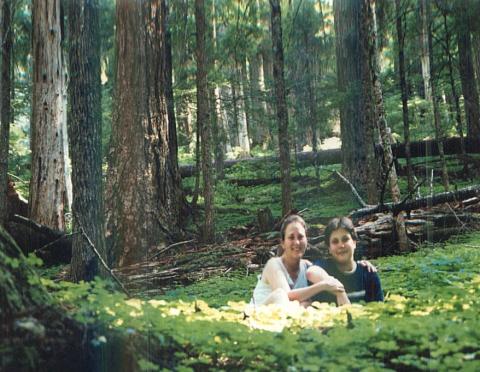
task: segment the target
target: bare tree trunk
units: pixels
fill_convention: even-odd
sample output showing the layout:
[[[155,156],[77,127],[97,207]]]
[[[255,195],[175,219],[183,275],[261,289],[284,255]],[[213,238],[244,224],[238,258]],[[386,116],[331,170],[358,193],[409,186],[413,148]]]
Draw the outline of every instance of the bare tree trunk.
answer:
[[[272,39],[274,60],[273,65],[273,73],[275,89],[277,119],[278,123],[278,131],[280,162],[280,170],[282,181],[282,215],[287,214],[292,208],[291,186],[290,163],[290,150],[288,130],[288,114],[286,100],[286,95],[284,77],[284,65],[281,18],[281,9],[279,0],[270,0],[271,10],[271,17]]]
[[[464,137],[463,125],[461,117],[461,113],[460,102],[458,94],[456,90],[455,83],[453,68],[453,61],[452,54],[450,49],[451,45],[450,40],[450,30],[448,29],[447,16],[446,12],[443,12],[443,18],[445,38],[445,51],[447,55],[448,61],[449,82],[454,103],[455,109],[455,116],[457,131],[460,138],[461,144],[461,150],[462,156],[464,163],[464,171],[466,176],[470,175],[467,161]]]
[[[357,189],[366,192],[369,203],[376,203],[378,199],[377,183],[378,175],[378,167],[374,152],[374,109],[372,99],[372,83],[367,61],[368,55],[368,45],[363,45],[360,36],[361,32],[360,27],[362,3],[354,0],[334,0],[334,7],[338,88],[343,96],[340,109],[340,118],[343,162],[342,163],[343,172]]]
[[[138,1],[118,0],[116,4],[116,30],[117,62],[116,91],[106,191],[106,232],[109,260],[118,266],[124,266],[147,259],[149,250],[167,245],[178,236],[181,224],[181,209],[183,202],[174,147],[177,143],[172,143],[171,123],[169,119],[168,94],[169,89],[166,30],[166,9],[165,0]]]
[[[467,129],[468,137],[480,138],[480,115],[479,98],[474,75],[472,56],[472,51],[470,33],[470,19],[467,8],[467,3],[463,1],[458,1],[456,5],[457,32],[459,59],[459,70],[461,79],[465,110],[466,115]]]
[[[439,97],[437,91],[436,81],[437,77],[436,67],[434,66],[433,55],[433,50],[431,16],[430,4],[426,2],[426,18],[428,22],[428,41],[429,55],[431,70],[431,78],[432,100],[434,116],[435,138],[437,140],[440,159],[442,167],[442,180],[445,191],[448,191],[449,187],[448,171],[445,158],[443,142],[444,138],[441,127],[441,122],[439,102]]]
[[[224,178],[224,168],[223,166],[225,158],[225,147],[226,135],[224,130],[224,126],[222,113],[220,89],[217,82],[213,82],[210,92],[211,104],[213,118],[212,123],[212,127],[214,128],[213,135],[215,162],[215,168],[216,180],[220,180]],[[212,29],[213,57],[213,61],[212,63],[215,71],[217,68],[217,61],[215,56],[217,52],[217,33],[216,10],[216,0],[212,0]]]
[[[207,74],[207,65],[205,53],[206,44],[205,37],[206,39],[205,9],[204,0],[195,0],[196,39],[197,81],[197,130],[200,130],[201,136],[202,169],[203,179],[203,191],[205,210],[205,215],[202,236],[205,242],[213,242],[215,237],[214,214],[214,204],[213,181],[211,154],[211,126],[209,114]]]
[[[4,225],[7,221],[8,217],[7,193],[8,177],[8,161],[9,139],[9,134],[11,118],[11,68],[12,53],[11,0],[0,0],[0,48],[1,52],[0,69],[0,225]]]
[[[245,92],[244,75],[243,71],[242,62],[238,64],[236,62],[235,72],[236,70],[236,81],[238,82],[237,86],[238,90],[236,90],[237,95],[236,98],[237,105],[238,123],[238,136],[240,151],[240,157],[246,157],[250,156],[250,147],[248,125],[248,120],[246,98]]]
[[[101,137],[101,98],[100,75],[99,7],[98,0],[68,0],[68,19],[70,44],[69,55],[69,69],[70,73],[69,90],[69,108],[68,119],[73,175],[72,179],[73,193],[72,211],[73,215],[73,230],[83,232],[73,237],[72,248],[71,273],[73,281],[91,280],[101,272],[98,260],[85,236],[89,238],[99,253],[105,258],[105,241],[103,203],[102,170]]]
[[[425,100],[432,101],[431,78],[431,69],[429,56],[428,35],[428,31],[429,27],[427,17],[427,2],[430,0],[419,0],[420,29],[419,37],[420,53],[421,67],[424,87]]]
[[[188,74],[189,52],[188,41],[189,37],[188,24],[188,0],[176,0],[174,4],[179,15],[180,21],[177,26],[181,28],[180,33],[180,43],[182,46],[179,50],[179,65],[175,67],[175,79],[179,92],[176,103],[176,119],[177,117],[179,132],[183,135],[180,137],[182,146],[183,145],[193,142],[193,135],[191,114],[189,106],[190,102],[190,98],[187,92],[188,88]]]
[[[61,46],[62,36],[60,0],[34,0],[32,6],[33,24],[33,90],[31,140],[32,160],[29,207],[30,211],[30,217],[36,222],[57,230],[65,230],[64,210],[65,197],[64,133],[65,123],[61,122],[64,117],[64,97],[65,75],[63,71],[64,64]]]
[[[378,50],[376,44],[375,11],[375,0],[364,0],[363,14],[363,20],[365,23],[365,31],[368,35],[370,55],[369,58],[369,68],[371,72],[375,102],[376,120],[383,146],[383,158],[384,170],[386,169],[388,173],[388,178],[390,185],[392,200],[396,203],[400,201],[400,191],[391,145],[391,141],[390,128],[388,128],[385,113],[381,83],[379,79],[379,75]],[[400,250],[406,252],[409,248],[409,240],[407,236],[405,225],[405,218],[403,213],[399,213],[395,218],[396,231]]]
[[[396,14],[396,23],[398,46],[399,74],[401,92],[402,102],[402,109],[404,129],[405,155],[406,153],[407,172],[408,190],[411,194],[414,190],[414,184],[412,166],[411,162],[410,141],[409,113],[408,106],[408,94],[406,78],[404,50],[405,39],[404,24],[405,15],[400,0],[395,0]]]

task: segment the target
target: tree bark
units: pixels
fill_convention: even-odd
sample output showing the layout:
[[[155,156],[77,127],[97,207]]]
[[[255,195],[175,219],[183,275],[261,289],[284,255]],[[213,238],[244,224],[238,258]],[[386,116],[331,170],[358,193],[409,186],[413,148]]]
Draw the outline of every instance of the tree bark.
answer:
[[[101,272],[97,258],[90,247],[85,235],[89,238],[97,250],[105,258],[105,243],[102,174],[101,133],[102,132],[101,113],[99,9],[98,0],[69,0],[68,5],[68,19],[70,43],[69,56],[69,69],[70,73],[69,90],[69,103],[68,121],[70,145],[71,150],[73,198],[72,208],[73,220],[73,231],[82,231],[83,233],[74,236],[72,246],[71,276],[74,281],[91,280]]]
[[[117,63],[116,90],[108,173],[106,188],[106,232],[109,260],[117,266],[122,266],[147,259],[149,249],[166,245],[180,233],[183,198],[179,182],[178,167],[175,156],[177,143],[172,143],[172,137],[168,106],[168,66],[166,46],[166,13],[165,0],[153,0],[141,2],[126,0],[118,0],[116,7],[116,29]]]
[[[61,0],[34,0],[32,6],[33,24],[33,90],[31,134],[31,174],[29,206],[30,210],[30,217],[39,223],[63,231],[65,227],[64,209],[66,196],[65,195],[64,131],[64,103],[65,75],[63,70],[64,64],[61,45],[62,41],[62,23],[60,6]]]
[[[432,25],[430,4],[426,2],[426,18],[428,22],[428,43],[431,72],[431,79],[432,99],[434,118],[435,136],[438,146],[439,155],[442,166],[442,180],[445,191],[448,191],[449,187],[449,181],[447,167],[444,152],[443,142],[444,136],[442,132],[439,102],[439,96],[437,92],[437,68],[434,64],[433,56]]]
[[[480,137],[480,117],[479,98],[474,75],[471,44],[469,18],[467,7],[467,3],[463,1],[456,2],[456,13],[458,46],[459,60],[459,66],[466,117],[467,127],[467,136],[476,138]]]
[[[400,202],[400,189],[398,183],[398,179],[391,146],[391,138],[390,129],[387,125],[386,116],[384,108],[383,96],[379,74],[378,52],[376,36],[377,34],[375,27],[375,0],[365,0],[364,7],[364,16],[366,25],[370,30],[368,30],[370,43],[369,48],[371,50],[369,64],[371,72],[375,102],[376,119],[382,142],[383,154],[384,173],[387,172],[384,176],[384,182],[386,182],[387,177],[390,184],[391,195],[394,202]],[[406,231],[405,224],[405,217],[403,213],[399,213],[395,219],[395,230],[398,240],[398,244],[401,251],[405,251],[409,250],[409,242]],[[373,24],[369,25],[370,20],[373,20]]]
[[[445,38],[445,51],[447,56],[448,64],[448,70],[449,80],[450,86],[455,108],[455,114],[456,126],[457,132],[460,138],[461,151],[464,161],[464,171],[467,177],[469,174],[469,170],[468,165],[465,160],[466,160],[466,150],[465,145],[463,125],[461,117],[460,101],[455,85],[453,65],[453,59],[451,49],[450,34],[450,30],[448,29],[447,14],[446,12],[442,10]]]
[[[340,107],[340,120],[343,158],[342,165],[343,172],[359,191],[366,191],[370,203],[376,202],[378,195],[376,186],[377,176],[377,167],[375,161],[373,139],[373,109],[369,100],[371,96],[371,83],[368,69],[365,60],[365,51],[360,38],[360,20],[362,3],[354,0],[335,0],[333,4],[336,39],[335,43],[337,66],[337,79],[338,89],[342,96]]]
[[[429,55],[429,49],[428,34],[429,26],[427,16],[427,7],[429,0],[419,0],[420,29],[419,38],[420,49],[421,57],[420,55],[422,75],[424,87],[424,96],[426,100],[430,101],[432,100],[430,60]]]
[[[408,91],[406,79],[404,50],[405,38],[404,23],[405,15],[400,0],[395,0],[396,21],[396,25],[398,45],[399,75],[402,103],[402,113],[404,132],[404,138],[407,172],[408,191],[413,192],[414,187],[413,174],[411,162],[410,141],[409,111],[408,108]]]
[[[210,90],[211,103],[213,118],[212,123],[214,130],[213,134],[214,144],[215,166],[216,180],[220,180],[224,178],[224,170],[223,166],[225,158],[227,134],[226,136],[224,118],[222,113],[221,100],[221,91],[218,82],[214,81]],[[214,70],[218,69],[218,65],[216,56],[218,52],[217,37],[217,25],[216,4],[216,0],[212,0],[212,35],[213,51],[212,62]]]
[[[282,215],[286,215],[292,208],[291,186],[290,165],[290,150],[288,128],[288,114],[286,100],[286,96],[284,76],[284,63],[281,18],[281,9],[279,0],[270,0],[271,10],[272,43],[274,56],[273,69],[273,73],[275,89],[276,109],[278,127],[278,131],[280,166],[280,170],[282,181]]]
[[[0,69],[0,163],[0,225],[5,225],[8,219],[8,204],[7,197],[8,175],[8,161],[9,139],[9,134],[11,118],[11,71],[12,49],[11,4],[11,0],[0,0],[0,48],[1,52]]]
[[[196,41],[196,48],[197,70],[196,78],[197,86],[197,129],[201,134],[202,173],[203,177],[203,193],[205,209],[205,214],[202,235],[204,242],[213,242],[215,237],[214,212],[213,175],[212,169],[211,142],[211,126],[208,99],[207,68],[206,53],[206,38],[205,7],[204,0],[195,0]]]

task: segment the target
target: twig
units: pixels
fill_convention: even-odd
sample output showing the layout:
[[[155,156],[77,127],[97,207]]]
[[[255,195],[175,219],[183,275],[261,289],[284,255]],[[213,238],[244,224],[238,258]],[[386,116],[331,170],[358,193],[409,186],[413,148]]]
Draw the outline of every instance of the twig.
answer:
[[[461,229],[465,229],[467,228],[465,224],[461,221],[453,209],[450,205],[449,203],[445,203],[453,214],[455,218],[461,227]]]
[[[334,174],[335,174],[344,182],[350,187],[352,192],[362,207],[368,207],[368,205],[362,198],[359,194],[358,192],[348,179],[339,172],[335,170]]]
[[[78,225],[80,226],[80,230],[82,234],[85,238],[95,254],[101,263],[104,267],[118,284],[128,297],[132,297],[128,291],[123,284],[108,266],[86,233],[83,227],[79,221],[77,221]]]
[[[162,249],[149,258],[150,259],[156,258],[156,257],[165,252],[171,248],[177,246],[185,244],[190,243],[195,241],[195,239],[190,240],[174,243]]]
[[[15,178],[15,179],[24,184],[26,184],[29,182],[27,181],[26,181],[15,175],[11,173],[7,173],[9,177]]]

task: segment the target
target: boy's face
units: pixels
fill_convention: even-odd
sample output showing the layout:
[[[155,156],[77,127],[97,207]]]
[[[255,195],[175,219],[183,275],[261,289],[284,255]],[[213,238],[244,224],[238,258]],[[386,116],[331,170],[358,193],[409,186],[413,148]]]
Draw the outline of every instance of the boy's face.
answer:
[[[329,251],[335,261],[338,263],[344,264],[353,261],[354,253],[356,246],[356,241],[352,239],[350,234],[346,229],[341,228],[334,231],[333,232],[330,237]]]

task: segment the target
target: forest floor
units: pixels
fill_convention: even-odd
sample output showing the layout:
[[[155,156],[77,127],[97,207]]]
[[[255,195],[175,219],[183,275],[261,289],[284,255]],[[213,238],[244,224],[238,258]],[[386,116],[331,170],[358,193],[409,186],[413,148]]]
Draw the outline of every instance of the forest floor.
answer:
[[[278,241],[278,232],[261,233],[255,230],[257,209],[269,207],[276,219],[280,218],[280,184],[273,184],[245,187],[229,184],[228,179],[266,178],[275,176],[277,172],[272,164],[239,165],[228,170],[226,180],[217,183],[216,194],[218,242],[213,245],[201,246],[194,242],[172,248],[169,252],[149,263],[158,271],[159,263],[168,264],[171,270],[164,287],[152,281],[130,299],[116,289],[110,280],[76,284],[52,280],[59,269],[41,270],[44,284],[63,308],[90,331],[84,341],[88,343],[90,363],[96,370],[132,370],[152,371],[170,369],[185,371],[196,370],[389,370],[480,370],[480,233],[467,228],[464,234],[455,236],[446,241],[433,243],[424,242],[412,253],[379,258],[373,261],[379,271],[386,297],[385,302],[339,308],[326,304],[318,304],[306,309],[294,304],[289,308],[269,307],[252,308],[247,306],[263,262],[268,258]],[[358,207],[348,187],[331,174],[338,166],[321,167],[318,179],[312,166],[293,171],[307,177],[305,182],[299,181],[294,184],[295,209],[301,210],[310,228],[310,237],[315,237],[331,217],[349,212]],[[443,191],[436,177],[432,186],[420,187],[421,194]],[[476,179],[454,181],[458,188],[480,182]],[[423,160],[426,174],[430,174],[427,161]],[[185,186],[191,186],[194,180],[186,179]],[[192,226],[202,220],[200,214]],[[202,264],[206,271],[199,270]]]

